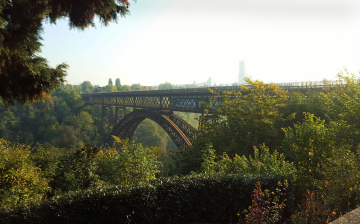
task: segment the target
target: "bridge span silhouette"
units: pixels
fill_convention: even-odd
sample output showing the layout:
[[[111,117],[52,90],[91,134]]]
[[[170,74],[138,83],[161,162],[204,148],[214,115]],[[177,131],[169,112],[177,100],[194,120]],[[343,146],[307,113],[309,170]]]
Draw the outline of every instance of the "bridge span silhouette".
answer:
[[[112,131],[111,135],[119,136],[122,139],[131,139],[137,127],[143,120],[147,118],[152,120],[161,126],[167,133],[179,149],[187,149],[192,146],[191,139],[196,137],[195,128],[191,125],[173,113],[174,111],[198,113],[203,113],[206,108],[201,102],[207,102],[214,96],[211,92],[210,89],[215,91],[220,94],[229,91],[242,91],[240,86],[224,86],[220,87],[210,87],[164,90],[135,91],[125,92],[98,93],[82,94],[82,99],[91,105],[100,105],[104,107],[115,106],[115,116],[122,119],[117,119]],[[305,92],[311,90],[320,90],[329,85],[340,85],[343,83],[334,82],[324,85],[323,82],[299,82],[295,83],[280,83],[280,88],[292,91],[296,91]],[[133,112],[127,114],[121,113],[127,107],[133,108]]]

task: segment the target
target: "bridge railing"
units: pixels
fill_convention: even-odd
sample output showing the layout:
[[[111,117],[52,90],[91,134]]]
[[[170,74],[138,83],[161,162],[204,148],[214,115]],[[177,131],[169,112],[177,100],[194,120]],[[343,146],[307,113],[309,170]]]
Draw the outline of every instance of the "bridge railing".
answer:
[[[212,94],[209,90],[210,89],[214,90],[219,93],[226,91],[241,91],[240,86],[223,86],[219,87],[210,87],[188,88],[165,90],[134,91],[126,92],[97,93],[85,94],[81,94],[84,100],[91,104],[97,104],[107,106],[115,106],[139,108],[165,110],[169,110],[201,113],[203,110],[202,106],[199,102],[208,102]],[[317,90],[329,87],[346,85],[345,81],[339,80],[334,81],[316,81],[302,82],[280,83],[272,83],[280,86],[280,88],[292,91],[307,91],[312,89]]]
[[[125,96],[131,95],[134,96],[147,94],[148,95],[168,95],[186,93],[209,93],[208,89],[212,89],[218,92],[229,91],[239,91],[241,86],[219,86],[217,87],[210,87],[188,88],[183,88],[163,90],[158,90],[136,91],[120,92],[100,93],[82,94],[83,96],[92,95],[98,95],[109,96],[122,94],[120,95]],[[333,86],[345,85],[346,83],[342,80],[329,80],[325,81],[310,81],[300,82],[278,83],[266,83],[269,84],[274,84],[286,89],[291,88],[317,88]],[[247,84],[243,86],[248,86]]]

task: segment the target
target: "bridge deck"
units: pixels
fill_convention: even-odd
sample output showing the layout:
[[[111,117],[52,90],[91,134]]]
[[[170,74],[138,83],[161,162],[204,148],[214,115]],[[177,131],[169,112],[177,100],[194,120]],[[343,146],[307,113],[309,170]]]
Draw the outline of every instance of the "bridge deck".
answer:
[[[128,107],[148,109],[165,110],[188,112],[202,113],[204,108],[200,102],[207,102],[213,96],[209,89],[215,90],[217,93],[221,93],[225,91],[242,91],[239,86],[225,86],[223,87],[211,87],[163,90],[136,91],[124,92],[98,93],[82,94],[83,100],[90,104],[96,104],[106,106],[111,106]],[[330,85],[343,85],[343,83],[333,82],[329,84],[325,85],[321,82],[304,82],[300,83],[286,83],[278,84],[283,89],[291,91],[298,91],[319,90]]]

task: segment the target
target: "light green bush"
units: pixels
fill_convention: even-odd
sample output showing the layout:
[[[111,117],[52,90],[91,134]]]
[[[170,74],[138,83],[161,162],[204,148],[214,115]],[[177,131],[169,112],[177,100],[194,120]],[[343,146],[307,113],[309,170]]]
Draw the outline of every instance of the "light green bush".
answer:
[[[4,207],[13,206],[20,203],[38,200],[44,198],[46,194],[50,189],[48,185],[48,180],[43,175],[40,168],[36,167],[30,159],[29,156],[31,152],[29,146],[21,145],[22,144],[14,145],[2,139],[0,139],[0,207]]]
[[[270,173],[278,175],[284,174],[289,175],[294,174],[296,170],[293,164],[285,160],[285,156],[277,151],[275,150],[272,154],[269,149],[269,148],[264,145],[260,146],[260,148],[254,147],[254,156],[245,157],[245,155],[241,156],[235,155],[235,157],[231,158],[225,153],[221,156],[215,157],[215,151],[210,144],[202,151],[203,155],[202,172],[213,173],[215,172],[227,174],[261,174]]]

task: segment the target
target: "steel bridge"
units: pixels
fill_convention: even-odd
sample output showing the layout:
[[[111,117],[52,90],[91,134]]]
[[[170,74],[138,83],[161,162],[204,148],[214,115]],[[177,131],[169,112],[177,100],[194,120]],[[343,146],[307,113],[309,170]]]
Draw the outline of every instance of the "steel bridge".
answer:
[[[173,111],[203,113],[205,108],[201,102],[208,102],[213,95],[210,89],[220,93],[230,91],[242,91],[239,86],[225,86],[221,87],[197,88],[165,90],[134,91],[126,92],[96,93],[86,94],[82,94],[83,100],[92,105],[100,105],[104,107],[114,106],[116,111],[116,117],[120,108],[130,107],[134,109],[131,113],[122,116],[122,119],[114,125],[112,135],[118,136],[123,139],[132,138],[134,132],[139,124],[146,118],[153,120],[163,128],[169,135],[179,149],[186,149],[192,146],[190,139],[195,137],[195,128],[179,117],[174,114]],[[332,82],[325,85],[321,82],[300,82],[298,83],[284,83],[278,84],[283,89],[291,91],[299,91],[303,92],[311,90],[319,90],[330,85],[341,85],[344,83]]]

